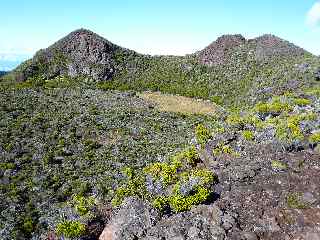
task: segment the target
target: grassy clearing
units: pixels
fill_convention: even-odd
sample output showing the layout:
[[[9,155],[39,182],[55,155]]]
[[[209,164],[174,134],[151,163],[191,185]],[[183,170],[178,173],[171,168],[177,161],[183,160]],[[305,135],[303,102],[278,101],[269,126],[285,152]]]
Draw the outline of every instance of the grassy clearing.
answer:
[[[191,98],[182,96],[165,94],[158,92],[144,92],[138,95],[145,100],[150,102],[156,105],[156,109],[160,111],[187,114],[213,115],[215,112],[217,107],[213,103],[209,101]]]

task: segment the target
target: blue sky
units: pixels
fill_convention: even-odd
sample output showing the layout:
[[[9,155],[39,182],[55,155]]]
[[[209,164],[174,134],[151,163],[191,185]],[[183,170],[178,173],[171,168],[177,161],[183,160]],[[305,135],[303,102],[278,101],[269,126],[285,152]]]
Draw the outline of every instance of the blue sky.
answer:
[[[319,25],[320,17],[320,4],[315,0],[197,0],[53,0],[40,1],[36,0],[3,0],[0,6],[0,59],[18,58],[21,54],[25,57],[34,54],[36,50],[46,47],[73,30],[80,28],[87,28],[99,34],[117,44],[143,53],[156,54],[172,54],[181,55],[201,49],[221,35],[231,33],[240,33],[249,38],[256,37],[265,33],[271,33],[288,40],[316,54],[320,55],[320,29]]]

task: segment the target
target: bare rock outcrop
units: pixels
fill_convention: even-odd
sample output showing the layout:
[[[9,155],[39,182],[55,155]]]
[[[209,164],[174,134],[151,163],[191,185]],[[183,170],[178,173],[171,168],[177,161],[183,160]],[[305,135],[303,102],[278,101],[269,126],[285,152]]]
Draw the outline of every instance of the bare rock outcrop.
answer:
[[[115,212],[111,220],[106,226],[99,238],[99,240],[128,240],[139,239],[145,235],[145,230],[155,225],[156,222],[159,221],[159,213],[148,204],[139,199],[133,198],[127,198],[123,203],[119,209],[119,210]]]
[[[125,201],[115,213],[108,224],[106,226],[99,239],[100,240],[129,240],[140,239],[147,240],[164,239],[169,240],[173,239],[190,240],[224,240],[226,235],[225,228],[229,229],[236,225],[235,221],[232,216],[225,214],[215,205],[200,205],[195,207],[190,211],[163,217],[161,220],[159,213],[146,203],[136,198],[128,198]]]
[[[285,56],[289,57],[300,56],[307,52],[302,48],[298,47],[293,44],[278,37],[270,34],[266,34],[262,36],[254,39],[253,41],[255,42],[256,46],[256,59],[259,61],[266,60],[270,58],[274,58],[280,56]]]
[[[213,66],[224,65],[229,63],[236,63],[237,61],[241,61],[242,56],[243,57],[257,61],[257,62],[266,61],[280,57],[295,57],[302,56],[307,52],[303,49],[291,43],[276,36],[270,34],[266,34],[256,38],[252,39],[245,39],[240,33],[235,35],[224,35],[220,37],[215,41],[205,48],[197,53],[198,56],[201,63],[206,65]]]
[[[200,58],[201,63],[208,65],[215,65],[224,64],[227,59],[227,52],[232,49],[246,42],[246,39],[241,35],[223,35],[216,40],[207,47],[198,53]]]

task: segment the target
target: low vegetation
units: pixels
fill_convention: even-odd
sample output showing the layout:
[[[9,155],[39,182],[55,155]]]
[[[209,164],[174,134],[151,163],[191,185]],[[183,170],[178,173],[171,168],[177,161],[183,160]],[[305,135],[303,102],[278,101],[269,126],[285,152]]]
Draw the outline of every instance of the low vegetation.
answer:
[[[149,103],[131,93],[107,92],[74,87],[70,88],[36,88],[32,87],[16,88],[20,83],[0,92],[0,136],[0,149],[1,153],[0,172],[1,177],[0,190],[1,197],[0,210],[2,214],[0,225],[3,230],[1,239],[11,239],[13,235],[29,238],[30,234],[46,234],[51,229],[56,229],[57,222],[73,220],[86,224],[92,215],[96,215],[96,201],[107,202],[113,200],[116,189],[127,179],[121,170],[125,167],[136,169],[142,168],[156,161],[159,157],[166,158],[185,148],[192,137],[193,133],[192,129],[199,123],[207,121],[210,117],[198,115],[185,115],[169,112],[160,112],[151,108]],[[197,161],[194,151],[190,149],[187,153],[187,158],[191,165]],[[68,224],[59,226],[60,232],[66,235],[69,228],[80,227]],[[60,219],[61,214],[66,219]],[[81,226],[77,231],[82,232]]]

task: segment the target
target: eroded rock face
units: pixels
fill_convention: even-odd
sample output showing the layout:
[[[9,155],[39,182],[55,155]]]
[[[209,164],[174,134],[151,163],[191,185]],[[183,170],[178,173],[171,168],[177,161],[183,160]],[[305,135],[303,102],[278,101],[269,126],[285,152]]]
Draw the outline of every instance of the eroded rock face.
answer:
[[[224,240],[226,235],[225,229],[230,229],[236,225],[234,218],[231,215],[225,214],[215,205],[200,205],[192,209],[191,211],[164,217],[161,219],[157,212],[154,210],[147,204],[138,199],[128,197],[115,214],[105,228],[99,239],[102,240],[126,240],[141,239],[145,240],[162,239],[200,240],[200,239],[207,240]]]
[[[254,146],[251,150],[247,149],[248,154],[248,158],[234,159],[232,160],[226,159],[222,156],[219,160],[219,174],[221,187],[220,196],[217,202],[218,206],[226,211],[234,211],[237,215],[236,220],[240,228],[244,231],[253,233],[261,239],[282,239],[319,239],[316,237],[320,234],[319,207],[320,201],[319,190],[319,177],[316,173],[319,167],[317,162],[320,158],[319,154],[306,152],[284,153],[280,151],[276,152],[266,145],[260,148]],[[278,159],[287,163],[287,168],[280,170],[272,167],[270,163],[270,159]],[[230,234],[228,234],[228,239],[232,239]]]
[[[128,240],[139,239],[145,235],[145,230],[155,225],[155,223],[160,219],[159,213],[148,204],[139,199],[133,198],[127,198],[123,203],[118,211],[116,211],[110,221],[105,228],[98,240]]]
[[[194,208],[189,212],[177,214],[162,220],[153,227],[147,230],[146,236],[141,239],[146,240],[164,239],[168,240],[170,239],[193,240],[224,240],[226,235],[223,226],[227,221],[227,219],[224,223],[224,214],[217,206],[213,205],[209,206],[201,205]],[[231,225],[233,224],[231,220]]]

